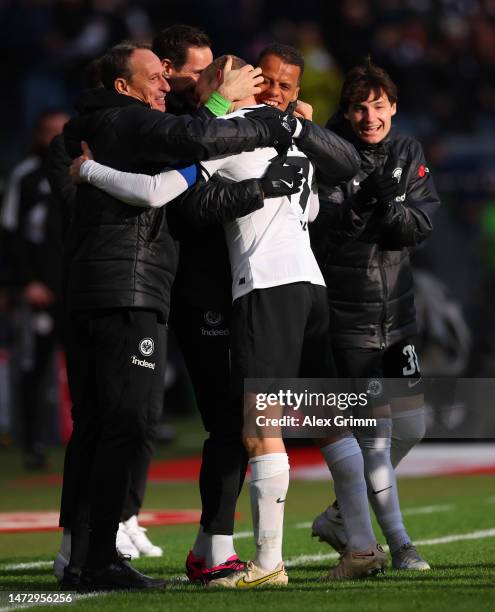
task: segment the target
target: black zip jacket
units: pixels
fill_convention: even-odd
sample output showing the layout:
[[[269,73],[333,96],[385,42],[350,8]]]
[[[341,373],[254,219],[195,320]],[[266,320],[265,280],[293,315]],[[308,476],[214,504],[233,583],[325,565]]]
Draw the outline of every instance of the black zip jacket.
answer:
[[[362,158],[361,168],[357,175],[338,187],[320,190],[320,213],[312,229],[312,242],[326,282],[331,315],[330,326],[334,345],[343,348],[385,348],[417,332],[411,267],[409,257],[410,248],[417,246],[430,235],[432,228],[431,216],[440,203],[420,144],[415,140],[392,131],[384,140],[376,145],[366,145],[353,136],[349,123],[341,116],[337,116],[326,124],[338,133],[352,141]],[[394,202],[388,204],[362,203],[355,197],[361,181],[374,170],[390,172],[399,177],[403,191]]]
[[[90,185],[78,186],[73,217],[69,228],[66,252],[68,261],[67,302],[68,310],[79,310],[124,307],[155,310],[166,320],[169,312],[170,289],[177,265],[177,247],[168,230],[165,209],[142,209],[128,206]],[[64,131],[66,149],[71,158],[80,155],[80,140],[86,140],[99,162],[124,171],[154,174],[163,170],[165,166],[189,163],[212,156],[238,152],[269,144],[272,138],[265,124],[258,120],[234,119],[226,121],[206,120],[189,116],[176,117],[150,109],[139,100],[100,88],[87,93],[81,104],[81,115],[68,123]]]

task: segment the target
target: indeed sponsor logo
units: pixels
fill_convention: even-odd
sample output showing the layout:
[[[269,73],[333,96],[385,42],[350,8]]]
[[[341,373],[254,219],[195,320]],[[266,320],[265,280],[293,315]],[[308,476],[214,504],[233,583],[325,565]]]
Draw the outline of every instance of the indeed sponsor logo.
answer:
[[[147,360],[137,358],[134,354],[131,357],[131,364],[136,365],[154,370],[155,368],[155,363],[153,363],[146,361]]]
[[[208,329],[204,327],[200,327],[201,335],[206,336],[229,336],[230,332],[229,329]]]

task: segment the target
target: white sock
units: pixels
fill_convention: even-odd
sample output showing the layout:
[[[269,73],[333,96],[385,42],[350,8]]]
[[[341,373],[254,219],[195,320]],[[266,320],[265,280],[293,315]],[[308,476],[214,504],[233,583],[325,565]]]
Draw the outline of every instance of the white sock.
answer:
[[[374,436],[363,436],[358,439],[363,453],[365,475],[368,486],[368,496],[379,524],[384,534],[391,551],[395,552],[403,545],[411,541],[405,529],[399,503],[396,477],[390,460],[391,428],[391,418],[379,418]]]
[[[425,414],[424,405],[422,407],[412,410],[397,412],[392,414],[391,464],[395,469],[399,463],[409,452],[412,448],[422,440],[425,434]]]
[[[196,539],[192,549],[194,556],[200,558],[206,558],[209,550],[211,550],[211,540],[212,536],[204,531],[203,527],[204,526],[200,525]]]
[[[364,475],[363,457],[359,445],[354,437],[347,437],[325,446],[321,450],[333,477],[335,490],[341,514],[348,539],[349,550],[356,551],[364,551],[377,542],[372,528],[369,510],[366,483]]]
[[[249,462],[251,469],[250,494],[253,525],[257,552],[254,562],[257,566],[269,571],[273,570],[282,560],[283,521],[285,501],[289,483],[289,465],[287,453],[271,453],[251,458]]]
[[[211,544],[206,556],[206,567],[213,567],[222,564],[230,557],[236,554],[233,543],[233,535],[211,535]]]

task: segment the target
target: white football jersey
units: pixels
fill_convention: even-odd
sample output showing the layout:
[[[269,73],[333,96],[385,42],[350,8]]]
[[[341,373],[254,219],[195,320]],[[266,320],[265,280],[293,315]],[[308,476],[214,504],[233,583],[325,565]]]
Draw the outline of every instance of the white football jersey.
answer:
[[[311,248],[307,223],[314,220],[319,211],[319,202],[314,177],[314,166],[294,144],[287,154],[287,163],[301,167],[303,180],[300,190],[296,195],[265,199],[264,207],[225,225],[226,238],[229,251],[233,282],[232,290],[233,300],[258,288],[266,288],[303,281],[325,286],[324,280]],[[274,148],[266,147],[239,154],[210,159],[201,163],[206,179],[216,173],[224,179],[236,182],[252,178],[260,178],[265,174],[270,163],[278,154]],[[241,116],[257,107],[249,107],[221,118]]]

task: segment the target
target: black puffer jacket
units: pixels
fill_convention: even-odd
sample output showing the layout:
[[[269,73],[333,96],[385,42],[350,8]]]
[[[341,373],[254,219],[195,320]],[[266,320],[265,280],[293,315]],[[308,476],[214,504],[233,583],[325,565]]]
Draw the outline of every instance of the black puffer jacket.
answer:
[[[69,231],[66,251],[69,263],[68,270],[67,303],[70,310],[128,307],[156,310],[164,319],[168,318],[170,289],[177,263],[177,247],[169,233],[164,209],[143,209],[126,206],[106,193],[86,184],[78,188],[74,213]],[[87,141],[98,161],[119,170],[152,174],[162,171],[166,165],[188,163],[211,156],[239,152],[268,144],[272,138],[263,122],[254,120],[207,121],[189,116],[176,117],[150,109],[138,100],[100,88],[88,92],[82,104],[81,115],[67,124],[64,134],[67,151],[72,158],[80,154],[80,140]]]
[[[412,275],[409,257],[410,248],[418,245],[429,236],[432,230],[431,215],[440,203],[420,144],[414,139],[397,134],[394,130],[378,145],[366,145],[353,136],[348,123],[342,116],[329,121],[328,126],[352,142],[360,153],[362,164],[360,171],[354,178],[339,187],[320,190],[320,213],[312,232],[312,241],[326,281],[331,314],[330,323],[334,345],[340,347],[385,348],[408,336],[416,334],[416,327]],[[391,204],[362,206],[354,196],[359,189],[359,183],[375,169],[379,172],[388,172],[401,177],[400,183],[405,191]]]

